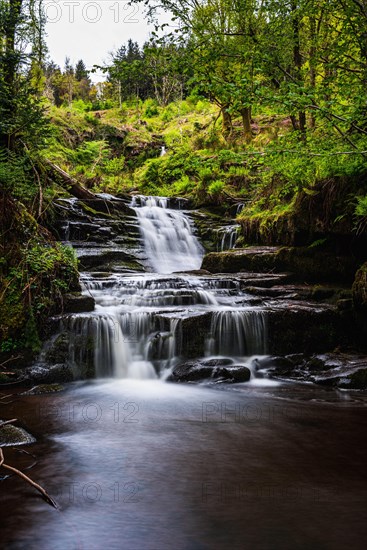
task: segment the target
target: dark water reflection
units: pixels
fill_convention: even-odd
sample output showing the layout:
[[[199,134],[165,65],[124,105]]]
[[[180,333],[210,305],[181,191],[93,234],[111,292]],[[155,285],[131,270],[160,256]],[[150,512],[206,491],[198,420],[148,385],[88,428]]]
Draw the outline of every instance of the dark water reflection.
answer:
[[[177,386],[155,381],[113,381],[71,386],[62,394],[18,398],[1,412],[4,417],[17,417],[39,439],[38,443],[26,448],[37,455],[38,462],[28,473],[51,493],[61,505],[57,512],[43,502],[35,492],[18,479],[9,478],[1,483],[1,547],[8,549],[96,549],[160,550],[174,548],[180,550],[223,549],[320,549],[365,548],[366,538],[366,399],[361,395],[315,389],[309,386],[279,385],[262,387],[247,385],[232,387]],[[7,461],[24,468],[32,460],[29,456],[6,449]]]

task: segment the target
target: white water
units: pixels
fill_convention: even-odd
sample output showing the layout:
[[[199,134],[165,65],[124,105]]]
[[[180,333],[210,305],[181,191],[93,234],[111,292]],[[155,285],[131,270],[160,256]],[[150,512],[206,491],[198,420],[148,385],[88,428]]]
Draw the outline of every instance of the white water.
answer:
[[[225,309],[214,312],[212,317],[210,338],[208,340],[207,355],[224,354],[230,356],[249,356],[260,352],[265,353],[266,349],[266,319],[263,311],[254,309],[240,310]]]
[[[236,242],[240,226],[236,224],[237,225],[224,226],[218,230],[218,245],[219,251],[223,251],[231,249],[235,247]]]
[[[82,273],[81,280],[85,293],[94,296],[96,306],[94,312],[71,315],[64,320],[64,328],[71,333],[71,342],[69,346],[69,360],[77,377],[107,377],[144,379],[165,378],[170,369],[180,362],[188,359],[218,356],[228,356],[238,363],[246,363],[248,357],[254,354],[264,354],[266,349],[266,320],[264,310],[251,306],[251,298],[241,287],[240,281],[235,277],[180,275],[171,273],[188,271],[200,268],[204,251],[194,232],[194,228],[185,211],[169,208],[169,198],[136,196],[132,205],[137,215],[146,257],[155,273],[121,273],[118,269],[111,273]],[[175,200],[174,205],[182,206],[180,202]]]
[[[142,206],[138,207],[135,199],[132,205],[138,217],[146,254],[155,273],[169,273],[195,270],[200,268],[204,251],[197,238],[193,233],[193,225],[183,211],[168,208],[168,199],[156,197],[139,197]]]

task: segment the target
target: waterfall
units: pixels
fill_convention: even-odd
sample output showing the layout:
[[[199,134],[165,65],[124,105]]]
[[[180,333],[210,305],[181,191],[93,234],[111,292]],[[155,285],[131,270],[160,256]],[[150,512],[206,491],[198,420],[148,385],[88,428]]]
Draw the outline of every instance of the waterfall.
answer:
[[[137,249],[138,254],[143,254],[152,272],[127,272],[118,265],[106,266],[106,270],[81,272],[81,282],[84,294],[94,296],[95,310],[88,313],[73,313],[62,317],[61,333],[69,364],[76,379],[96,377],[135,378],[164,378],[169,370],[181,361],[208,356],[227,356],[240,360],[254,354],[264,354],[266,350],[266,313],[258,306],[253,307],[253,297],[247,294],[241,279],[235,275],[215,275],[177,274],[199,269],[204,251],[194,232],[194,227],[185,208],[187,204],[184,200],[136,195],[130,207],[136,212],[143,249]],[[73,246],[87,247],[83,237],[94,227],[89,215],[85,220],[80,219],[73,233]],[[234,246],[237,233],[237,225],[223,227],[221,249]],[[105,240],[93,241],[93,254],[98,255],[99,245],[102,257],[109,243],[107,233]],[[121,240],[111,244],[117,250]],[[72,208],[78,209],[73,201]]]
[[[181,210],[168,209],[168,199],[156,197],[140,198],[141,206],[136,206],[136,199],[131,203],[139,219],[141,234],[143,239],[145,251],[154,272],[159,273],[169,273],[195,270],[200,268],[204,251],[197,238],[193,233],[193,227],[188,217]]]
[[[240,357],[266,353],[266,320],[264,311],[254,309],[246,310],[224,310],[215,312],[212,318],[210,336],[207,341],[207,355],[214,355],[221,354],[229,356]]]
[[[74,371],[76,377],[84,377],[93,374],[98,378],[108,376],[119,378],[156,378],[157,374],[151,362],[147,360],[146,345],[146,337],[150,331],[150,318],[146,315],[142,315],[138,312],[134,315],[128,314],[123,316],[111,313],[87,315],[86,314],[72,316],[66,320],[66,328],[71,334],[69,346],[69,361]]]
[[[221,227],[218,231],[218,241],[221,240],[218,243],[218,247],[220,251],[223,251],[231,249],[235,247],[236,239],[237,239],[238,231],[240,227],[239,225],[232,225],[228,226]]]

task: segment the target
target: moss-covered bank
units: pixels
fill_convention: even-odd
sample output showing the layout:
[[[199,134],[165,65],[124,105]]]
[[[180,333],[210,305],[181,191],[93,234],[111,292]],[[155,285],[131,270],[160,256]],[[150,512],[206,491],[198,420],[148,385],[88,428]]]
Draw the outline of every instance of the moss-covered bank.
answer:
[[[79,283],[76,257],[73,250],[56,242],[52,234],[31,215],[29,211],[20,201],[16,201],[8,193],[0,193],[0,209],[2,213],[0,224],[0,251],[0,363],[7,362],[7,368],[11,367],[11,357],[16,356],[18,363],[30,357],[40,349],[42,339],[47,329],[46,319],[52,314],[62,309],[63,303],[63,295],[71,290],[79,290]]]

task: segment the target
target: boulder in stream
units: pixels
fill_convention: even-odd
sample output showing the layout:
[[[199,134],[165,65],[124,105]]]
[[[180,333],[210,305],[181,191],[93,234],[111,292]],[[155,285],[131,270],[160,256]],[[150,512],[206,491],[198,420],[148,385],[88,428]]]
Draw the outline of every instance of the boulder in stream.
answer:
[[[249,368],[244,365],[235,365],[231,359],[227,358],[216,358],[214,359],[205,359],[193,361],[187,361],[176,366],[167,380],[171,382],[187,382],[214,381],[231,383],[246,382],[250,380],[251,376],[251,372]]]
[[[258,370],[266,372],[268,377],[303,382],[311,382],[319,385],[344,389],[349,389],[362,390],[367,389],[367,358],[364,356],[340,353],[328,353],[311,355],[301,354],[296,354],[285,356],[272,356],[254,359],[254,367]]]
[[[28,381],[39,384],[55,384],[71,382],[74,380],[74,374],[72,369],[70,365],[66,364],[58,364],[54,365],[36,365],[32,366],[25,371],[25,377]]]
[[[12,446],[25,445],[33,443],[37,440],[34,437],[21,427],[17,427],[12,424],[8,424],[1,426],[2,420],[0,420],[0,447]]]
[[[54,384],[42,384],[35,386],[28,390],[24,391],[21,395],[40,395],[52,393],[57,393],[62,391],[65,389],[63,385],[56,383],[52,383]]]

